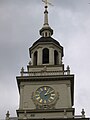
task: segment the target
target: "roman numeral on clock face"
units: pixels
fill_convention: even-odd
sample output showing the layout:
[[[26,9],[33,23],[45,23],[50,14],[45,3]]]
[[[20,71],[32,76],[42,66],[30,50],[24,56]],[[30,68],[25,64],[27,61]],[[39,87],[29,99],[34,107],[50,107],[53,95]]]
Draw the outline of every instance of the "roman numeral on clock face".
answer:
[[[44,88],[45,92],[47,89],[45,86]]]
[[[46,100],[44,100],[44,104],[46,104]]]
[[[34,95],[37,97],[39,97],[39,94]]]
[[[56,96],[54,95],[56,94],[51,94],[52,97]]]
[[[35,98],[38,100],[41,98],[39,97]]]
[[[43,91],[43,88],[40,88],[40,91]]]
[[[43,100],[41,98],[39,102],[42,103]]]
[[[53,100],[54,98],[55,97],[51,97],[49,98]]]

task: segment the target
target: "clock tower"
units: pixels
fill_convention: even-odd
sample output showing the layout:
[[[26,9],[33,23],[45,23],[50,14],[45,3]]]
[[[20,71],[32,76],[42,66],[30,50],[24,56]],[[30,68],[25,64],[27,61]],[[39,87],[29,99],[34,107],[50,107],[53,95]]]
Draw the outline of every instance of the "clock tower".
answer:
[[[43,27],[39,30],[41,37],[35,42],[33,44],[29,49],[30,56],[30,60],[31,60],[27,66],[27,71],[24,71],[24,68],[21,69],[21,75],[16,77],[17,80],[20,97],[20,101],[19,108],[17,111],[18,120],[29,119],[29,120],[36,119],[38,120],[43,119],[56,119],[54,120],[61,119],[72,119],[74,118],[75,110],[73,107],[74,103],[74,75],[70,73],[70,69],[68,65],[66,69],[65,69],[63,64],[62,59],[64,55],[63,52],[63,48],[59,42],[53,38],[52,37],[53,33],[53,29],[49,26],[48,19],[48,2],[43,0],[44,3],[45,1],[44,21]]]

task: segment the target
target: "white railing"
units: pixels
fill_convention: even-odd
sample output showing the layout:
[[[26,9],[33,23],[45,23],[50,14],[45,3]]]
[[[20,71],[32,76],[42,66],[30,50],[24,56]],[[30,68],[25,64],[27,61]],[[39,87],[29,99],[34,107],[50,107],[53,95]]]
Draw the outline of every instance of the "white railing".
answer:
[[[33,72],[29,72],[21,71],[21,76],[46,76],[59,75],[67,75],[71,74],[66,71],[68,70],[64,71],[43,71]]]

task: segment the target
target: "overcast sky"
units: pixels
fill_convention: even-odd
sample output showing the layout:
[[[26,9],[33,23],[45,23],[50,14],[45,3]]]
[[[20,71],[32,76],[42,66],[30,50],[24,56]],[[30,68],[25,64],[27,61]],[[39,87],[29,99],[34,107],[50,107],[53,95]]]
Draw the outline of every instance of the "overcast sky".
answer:
[[[19,75],[21,67],[23,67],[26,69],[27,65],[30,60],[29,55],[29,48],[32,44],[34,42],[40,37],[39,32],[43,24],[43,17],[44,5],[41,0],[0,0],[0,119],[5,117],[6,111],[10,109],[11,116],[16,116],[16,109],[18,109],[19,101],[19,97],[16,79],[16,76]],[[84,108],[87,116],[90,116],[90,4],[90,0],[48,0],[55,6],[49,6],[49,23],[52,28],[53,28],[54,32],[54,33],[53,37],[59,41],[60,43],[64,48],[64,56],[63,61],[65,65],[65,67],[70,64],[71,72],[71,73],[75,74],[75,95],[74,106],[76,109],[76,114],[81,114],[82,107],[83,108]]]

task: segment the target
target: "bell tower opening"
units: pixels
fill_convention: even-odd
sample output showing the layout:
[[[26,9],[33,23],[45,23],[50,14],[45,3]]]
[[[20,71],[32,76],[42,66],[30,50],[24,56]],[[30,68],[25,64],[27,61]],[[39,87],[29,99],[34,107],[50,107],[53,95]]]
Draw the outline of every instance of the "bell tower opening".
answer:
[[[58,53],[55,49],[54,54],[54,65],[58,65],[59,63],[59,58]]]
[[[34,58],[33,61],[34,65],[37,65],[37,50],[34,54]]]
[[[43,57],[41,58],[43,58],[42,63],[44,64],[48,64],[49,62],[49,49],[48,48],[44,48],[42,54]]]

